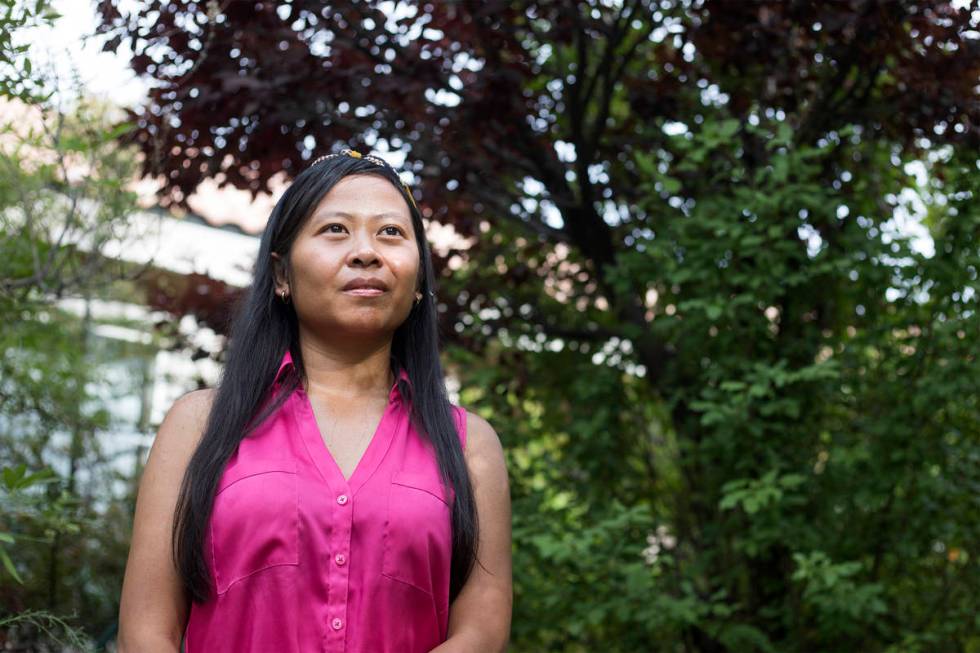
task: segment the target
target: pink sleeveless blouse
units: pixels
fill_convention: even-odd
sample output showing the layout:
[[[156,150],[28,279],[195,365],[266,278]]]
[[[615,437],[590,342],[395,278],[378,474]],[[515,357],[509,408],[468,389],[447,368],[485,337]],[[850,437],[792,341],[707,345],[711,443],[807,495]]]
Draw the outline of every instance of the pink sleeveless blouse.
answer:
[[[385,412],[350,479],[345,479],[322,439],[308,397],[300,385],[262,425],[240,443],[221,476],[204,544],[206,561],[215,581],[218,595],[202,605],[192,603],[183,642],[187,653],[257,652],[296,653],[426,653],[447,639],[453,488],[443,488],[432,446],[415,431],[397,384],[392,387]],[[451,405],[461,445],[465,445],[465,409]],[[276,386],[292,358],[287,350],[275,378]]]

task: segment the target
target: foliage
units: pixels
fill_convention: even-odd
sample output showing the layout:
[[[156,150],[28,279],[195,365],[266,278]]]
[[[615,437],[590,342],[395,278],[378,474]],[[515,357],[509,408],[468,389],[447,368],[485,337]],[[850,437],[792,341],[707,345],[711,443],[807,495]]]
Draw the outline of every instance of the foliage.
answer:
[[[24,585],[25,581],[17,570],[7,546],[13,551],[24,550],[39,544],[52,544],[57,533],[78,534],[80,529],[78,523],[72,521],[71,514],[78,499],[63,489],[53,501],[45,494],[31,493],[31,487],[59,482],[58,476],[49,467],[34,473],[28,473],[25,463],[14,467],[4,467],[2,473],[3,481],[0,514],[14,522],[30,521],[36,530],[43,530],[45,537],[39,538],[8,532],[0,532],[0,559],[6,572],[18,583]],[[87,643],[81,631],[60,617],[45,610],[28,609],[0,619],[0,631],[8,634],[6,639],[17,640],[17,629],[27,627],[42,633],[48,642],[62,646],[86,647]]]
[[[403,149],[417,179],[426,218],[451,225],[473,245],[440,258],[449,360],[463,387],[462,403],[487,418],[504,440],[513,481],[516,595],[512,650],[877,652],[978,651],[977,559],[980,440],[977,402],[978,135],[976,5],[958,11],[950,2],[590,2],[407,3],[407,15],[388,21],[377,3],[184,4],[160,0],[136,17],[111,2],[101,3],[104,31],[134,48],[133,69],[157,81],[148,103],[129,114],[137,129],[127,136],[145,152],[144,173],[168,175],[162,200],[180,205],[206,177],[259,193],[278,172],[291,173],[338,142]]]
[[[126,270],[117,254],[140,236],[129,224],[137,196],[125,187],[135,166],[134,152],[119,147],[116,141],[127,127],[117,124],[109,106],[85,96],[81,90],[62,89],[55,101],[26,104],[10,99],[4,103],[4,118],[0,126],[0,209],[0,235],[0,298],[4,311],[15,312],[20,305],[28,305],[37,298],[55,298],[81,294],[86,288],[101,287],[115,280],[138,277],[143,270]]]
[[[51,3],[47,0],[0,0],[0,97],[15,98],[28,102],[50,99],[50,92],[34,73],[32,60],[28,54],[31,44],[18,42],[17,37],[27,29],[51,24],[61,16],[51,8]]]
[[[5,647],[21,650],[87,650],[93,645],[93,630],[115,622],[118,588],[125,557],[130,510],[126,497],[117,494],[131,480],[114,466],[111,445],[104,434],[118,425],[107,410],[106,381],[95,362],[104,356],[103,343],[93,336],[92,299],[109,296],[109,286],[118,298],[126,281],[141,274],[115,258],[134,234],[129,225],[136,198],[125,186],[133,177],[135,154],[115,142],[125,130],[110,107],[85,95],[84,88],[60,86],[47,71],[31,64],[31,52],[17,45],[20,35],[6,32],[0,40],[0,172],[0,471],[0,636]],[[41,2],[0,6],[0,23],[17,32],[58,18]],[[119,382],[114,390],[132,395],[133,388]]]

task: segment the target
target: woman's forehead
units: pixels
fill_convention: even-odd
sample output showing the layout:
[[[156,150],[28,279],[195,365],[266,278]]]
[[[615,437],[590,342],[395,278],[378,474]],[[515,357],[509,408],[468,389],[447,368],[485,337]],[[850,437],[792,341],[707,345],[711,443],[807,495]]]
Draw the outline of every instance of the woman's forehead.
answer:
[[[410,218],[409,208],[405,199],[392,183],[375,175],[351,175],[338,182],[320,201],[312,213],[314,219],[325,217],[344,217],[357,220],[401,217],[409,222]]]

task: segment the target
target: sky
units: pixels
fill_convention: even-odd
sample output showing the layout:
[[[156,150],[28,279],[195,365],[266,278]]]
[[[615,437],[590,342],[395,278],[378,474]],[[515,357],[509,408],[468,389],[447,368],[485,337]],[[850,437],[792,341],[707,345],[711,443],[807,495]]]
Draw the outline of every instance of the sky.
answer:
[[[53,0],[53,8],[62,16],[51,29],[37,30],[31,39],[35,47],[40,46],[38,52],[48,51],[53,55],[57,70],[66,77],[72,73],[69,62],[73,62],[81,76],[81,80],[92,93],[112,100],[121,105],[133,105],[145,97],[147,85],[129,68],[128,62],[131,54],[128,48],[122,47],[115,53],[100,51],[103,39],[93,36],[96,25],[93,3],[89,0]]]

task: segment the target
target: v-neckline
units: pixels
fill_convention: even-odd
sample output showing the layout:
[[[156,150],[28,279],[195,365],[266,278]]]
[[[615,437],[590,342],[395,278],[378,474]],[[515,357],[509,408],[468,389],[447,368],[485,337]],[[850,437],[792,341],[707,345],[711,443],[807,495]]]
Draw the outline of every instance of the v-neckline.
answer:
[[[370,441],[356,464],[350,476],[345,478],[342,470],[325,442],[308,394],[301,387],[297,389],[298,399],[296,416],[304,442],[311,457],[324,480],[329,484],[346,491],[353,495],[379,465],[389,447],[394,429],[390,427],[391,413],[395,405],[394,391],[390,393],[383,413],[372,434]]]
[[[317,433],[327,454],[336,467],[336,470],[348,485],[357,472],[362,462],[367,456],[372,444],[375,440],[384,423],[387,414],[390,401],[386,402],[385,407],[379,420],[372,432],[367,445],[361,453],[349,477],[345,477],[343,470],[337,460],[336,456],[329,448],[326,442],[325,435],[321,427],[311,400],[307,394],[306,396],[310,409],[310,415],[316,428]]]

